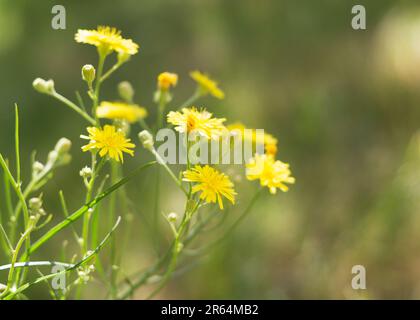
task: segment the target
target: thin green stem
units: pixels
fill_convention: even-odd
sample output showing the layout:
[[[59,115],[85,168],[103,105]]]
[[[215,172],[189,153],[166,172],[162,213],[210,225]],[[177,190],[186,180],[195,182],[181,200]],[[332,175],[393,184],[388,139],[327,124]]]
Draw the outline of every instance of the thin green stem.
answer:
[[[112,66],[108,71],[104,73],[104,75],[100,77],[100,81],[102,82],[104,81],[124,64],[122,63],[118,63],[118,62]]]
[[[7,165],[2,155],[0,153],[0,164],[3,169],[3,170],[12,186],[20,202],[23,209],[24,215],[24,223],[25,227],[26,227],[29,221],[29,212],[26,203],[25,198],[21,190],[20,185],[16,182]],[[29,238],[28,236],[27,243],[28,249],[29,247]]]
[[[95,207],[99,203],[106,197],[113,192],[128,182],[134,177],[141,172],[152,165],[157,163],[153,161],[147,163],[140,166],[125,177],[107,189],[99,195],[94,199],[80,208],[72,214],[67,218],[62,221],[52,228],[39,239],[34,243],[31,246],[29,250],[29,254],[36,252],[39,248],[52,238],[58,233],[76,221],[86,213],[88,209]],[[26,258],[25,256],[22,258]]]
[[[105,53],[98,51],[99,57],[97,72],[97,79],[95,83],[94,100],[92,110],[93,115],[95,118],[97,123],[98,123],[98,119],[96,114],[96,110],[98,106],[99,102],[100,86],[101,88],[102,80],[102,75],[105,62],[106,58],[107,55]]]
[[[164,161],[157,151],[154,149],[151,150],[152,153],[156,158],[159,164],[162,165],[170,176],[178,186],[184,193],[187,197],[188,195],[188,193],[183,186],[181,181],[177,178],[173,172]]]
[[[197,89],[193,94],[193,95],[188,98],[182,105],[178,107],[178,110],[181,110],[182,108],[191,107],[202,95],[201,91],[197,88]]]
[[[13,251],[11,263],[8,276],[6,288],[0,296],[0,299],[6,295],[10,289],[11,285],[12,285],[15,267],[15,264],[17,261],[20,250],[23,244],[29,236],[35,224],[30,224],[19,240],[16,246],[16,247]]]
[[[96,125],[96,121],[84,111],[74,103],[65,97],[55,91],[50,95],[55,98],[69,107],[84,118],[86,120],[93,125]]]
[[[101,158],[98,164],[96,166],[96,155],[94,152],[92,155],[92,176],[88,184],[87,189],[87,193],[85,203],[89,203],[91,200],[96,180],[97,177],[105,162],[105,158]],[[87,252],[89,245],[89,230],[91,213],[94,209],[92,206],[84,216],[82,231],[83,247],[83,253]]]
[[[23,285],[18,288],[12,293],[5,298],[8,300],[12,299],[18,294],[19,294],[33,285],[50,279],[60,275],[76,269],[92,261],[92,258],[98,254],[114,232],[118,226],[121,220],[120,216],[117,221],[113,227],[96,248],[90,254],[86,255],[83,259],[62,271],[44,276],[37,279],[32,282],[27,283]]]
[[[17,170],[16,179],[18,184],[22,183],[21,182],[21,173],[20,154],[20,148],[19,129],[19,113],[17,104],[15,104],[15,144],[16,164],[16,172]]]

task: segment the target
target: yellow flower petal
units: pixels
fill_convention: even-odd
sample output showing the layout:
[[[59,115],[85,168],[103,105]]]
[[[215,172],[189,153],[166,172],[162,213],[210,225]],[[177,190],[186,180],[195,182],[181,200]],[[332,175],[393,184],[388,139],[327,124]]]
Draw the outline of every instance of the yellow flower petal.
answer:
[[[98,26],[97,30],[91,30],[79,29],[75,35],[75,40],[80,43],[84,43],[88,44],[93,45],[104,51],[106,53],[113,51],[123,54],[133,55],[137,53],[139,46],[130,39],[125,39],[121,36],[121,32],[115,28],[107,26]]]
[[[135,145],[129,141],[131,140],[126,138],[123,132],[116,130],[115,126],[105,125],[103,129],[94,127],[88,127],[87,130],[90,136],[85,138],[91,141],[86,145],[82,147],[82,151],[86,152],[95,149],[99,149],[99,154],[102,158],[107,155],[118,162],[123,162],[123,152],[131,155],[132,156],[134,155],[134,151],[129,149],[135,148]]]
[[[204,94],[208,93],[219,99],[224,99],[225,95],[223,91],[219,88],[217,82],[209,78],[209,76],[200,72],[200,71],[195,70],[197,71],[192,71],[190,74],[191,78],[197,82],[200,87],[200,88]]]
[[[192,189],[193,193],[201,192],[199,198],[208,203],[217,203],[222,211],[224,209],[222,196],[229,200],[233,205],[235,202],[235,197],[236,193],[233,188],[234,186],[228,176],[207,165],[203,167],[197,164],[195,167],[183,173],[183,181],[196,183]]]

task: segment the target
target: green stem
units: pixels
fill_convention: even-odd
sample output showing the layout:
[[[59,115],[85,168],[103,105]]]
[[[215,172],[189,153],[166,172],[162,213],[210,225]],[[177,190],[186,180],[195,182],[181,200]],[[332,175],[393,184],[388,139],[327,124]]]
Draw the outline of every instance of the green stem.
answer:
[[[16,161],[16,165],[17,177],[16,179],[18,184],[22,183],[21,182],[21,174],[20,155],[20,149],[19,130],[19,116],[18,107],[16,103],[15,105],[15,147]]]
[[[107,55],[106,54],[99,51],[99,58],[97,72],[97,79],[95,83],[94,100],[92,111],[93,114],[96,120],[96,123],[98,123],[97,115],[96,114],[96,110],[98,106],[99,102],[99,97],[100,89],[102,81],[102,76],[105,60]]]
[[[50,95],[55,98],[69,107],[84,118],[86,120],[93,125],[96,125],[96,121],[74,103],[65,97],[55,91]]]
[[[85,203],[89,203],[91,200],[96,180],[97,177],[105,162],[105,158],[101,158],[98,164],[96,166],[96,154],[92,154],[92,176],[87,187],[87,193]],[[94,208],[92,207],[84,216],[82,231],[83,245],[83,255],[87,252],[89,245],[89,229],[91,212]]]
[[[199,89],[197,89],[190,98],[187,99],[182,105],[178,107],[178,110],[181,110],[182,108],[191,107],[202,95]]]
[[[182,246],[181,239],[184,232],[188,226],[192,216],[198,208],[201,202],[198,202],[196,206],[189,213],[188,208],[188,200],[185,210],[183,219],[176,233],[172,250],[172,255],[167,269],[163,276],[161,281],[157,288],[146,298],[148,300],[152,298],[161,291],[161,290],[170,279],[172,274],[176,269],[178,257],[182,250]]]
[[[181,181],[179,180],[168,166],[161,157],[158,152],[154,149],[151,150],[152,154],[156,157],[158,163],[164,167],[167,172],[174,181],[178,186],[184,193],[184,194],[188,196],[188,193],[183,186]]]
[[[157,163],[153,161],[147,163],[140,166],[125,177],[107,189],[91,201],[83,206],[61,222],[52,228],[39,239],[34,243],[31,246],[29,250],[29,254],[36,252],[39,248],[52,238],[58,233],[76,221],[87,212],[88,209],[94,207],[101,201],[110,194],[119,188],[145,169]],[[27,258],[26,255],[22,258]]]
[[[100,81],[102,82],[106,80],[109,76],[121,67],[123,63],[118,63],[118,62],[112,66],[101,78],[100,76]]]
[[[34,226],[34,224],[30,224],[32,225],[28,225],[28,227],[17,243],[16,247],[13,251],[12,259],[7,281],[6,289],[4,290],[2,294],[0,294],[0,299],[6,295],[10,289],[11,285],[12,285],[15,267],[20,250],[23,244],[29,236]]]

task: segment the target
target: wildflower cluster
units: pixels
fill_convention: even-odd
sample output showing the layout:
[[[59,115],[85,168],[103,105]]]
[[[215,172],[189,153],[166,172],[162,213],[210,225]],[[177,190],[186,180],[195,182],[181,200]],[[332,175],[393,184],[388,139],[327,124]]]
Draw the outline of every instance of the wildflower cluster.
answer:
[[[243,133],[247,127],[240,123],[225,124],[227,118],[215,116],[204,107],[197,104],[200,98],[210,96],[220,100],[225,98],[225,94],[210,76],[199,71],[191,71],[190,76],[195,83],[195,89],[190,98],[180,105],[173,105],[174,89],[183,82],[177,73],[163,72],[156,77],[156,90],[152,98],[156,106],[148,109],[135,102],[135,90],[127,80],[118,84],[119,98],[112,101],[101,100],[101,85],[133,56],[138,53],[139,47],[133,40],[124,38],[118,29],[106,26],[101,26],[94,30],[78,30],[75,36],[76,42],[95,46],[98,54],[98,66],[88,64],[81,66],[81,79],[86,85],[86,94],[77,96],[77,102],[72,101],[57,91],[53,80],[35,79],[32,85],[37,91],[52,97],[77,113],[86,124],[86,134],[81,132],[79,143],[81,154],[89,154],[83,167],[76,169],[82,180],[86,196],[79,209],[72,213],[68,212],[64,193],[60,190],[59,195],[65,219],[45,233],[35,242],[31,241],[31,232],[42,228],[52,219],[46,213],[41,189],[50,179],[55,169],[69,163],[71,142],[64,138],[60,139],[44,164],[34,159],[32,163],[32,179],[23,190],[19,171],[15,178],[10,171],[8,161],[1,156],[1,164],[7,178],[7,184],[13,187],[19,200],[11,215],[12,226],[8,232],[3,229],[3,245],[10,248],[11,266],[7,283],[0,286],[0,298],[17,298],[27,287],[23,286],[28,272],[16,271],[15,264],[19,261],[25,262],[28,266],[40,264],[31,260],[32,253],[51,240],[57,233],[71,225],[74,237],[81,251],[70,256],[64,249],[63,259],[71,259],[71,263],[66,264],[65,274],[71,280],[60,294],[60,298],[67,298],[73,293],[76,298],[80,297],[84,285],[90,282],[96,270],[101,272],[100,279],[109,290],[110,298],[130,298],[136,290],[155,276],[158,284],[148,297],[152,297],[161,290],[176,270],[177,262],[187,246],[200,234],[200,230],[220,216],[216,212],[223,211],[224,216],[237,203],[238,193],[232,179],[223,168],[215,165],[192,163],[189,153],[198,142],[194,139],[200,137],[208,143],[223,137]],[[156,172],[164,171],[184,197],[184,208],[182,214],[172,211],[164,215],[173,238],[166,255],[162,255],[140,278],[129,279],[121,274],[121,254],[117,255],[116,250],[123,250],[122,245],[113,238],[108,260],[101,260],[99,254],[121,221],[116,215],[117,208],[121,215],[128,214],[128,195],[122,186],[133,177],[152,165],[156,165]],[[257,153],[241,168],[248,180],[259,180],[262,187],[267,187],[272,195],[278,190],[287,191],[288,185],[295,183],[288,164],[276,160],[278,142],[274,136],[266,133],[262,138],[255,134],[242,138],[264,145],[264,153]],[[187,152],[187,163],[177,172],[168,166],[156,150],[158,129],[172,128],[188,138],[183,142]],[[137,129],[140,144],[152,155],[152,161],[145,163],[144,159],[151,156],[144,152],[136,151],[136,146],[129,136]],[[131,173],[124,174],[124,160],[128,154],[134,158],[130,161],[139,163],[140,167]],[[154,218],[160,217],[159,203],[161,199],[158,174],[156,181],[156,204]],[[98,238],[100,226],[106,226],[109,231],[101,243]],[[106,70],[108,59],[114,53],[116,57],[114,64]],[[100,207],[99,203],[105,198],[110,198],[107,207]],[[80,231],[73,223],[79,219],[83,220]],[[16,240],[18,227],[23,228],[22,236]],[[242,215],[247,212],[255,202],[255,196]],[[19,224],[19,213],[24,212],[24,221]],[[135,208],[138,199],[129,200]],[[231,225],[236,226],[243,216]],[[113,222],[109,226],[105,221]]]

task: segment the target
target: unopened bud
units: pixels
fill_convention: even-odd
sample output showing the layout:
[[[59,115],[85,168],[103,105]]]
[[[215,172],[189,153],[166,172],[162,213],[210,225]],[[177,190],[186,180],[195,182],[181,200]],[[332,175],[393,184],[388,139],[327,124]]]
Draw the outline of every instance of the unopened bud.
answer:
[[[55,163],[58,157],[58,152],[54,150],[53,150],[49,152],[48,157],[48,162],[52,164]]]
[[[66,138],[60,138],[56,145],[54,149],[58,154],[58,155],[62,155],[68,153],[70,149],[72,144],[70,140]]]
[[[81,169],[79,173],[82,178],[87,179],[91,177],[92,175],[92,169],[90,167],[86,166],[85,167]]]
[[[35,161],[32,166],[32,171],[35,176],[39,174],[44,168],[44,166],[41,162]]]
[[[152,150],[154,145],[154,142],[153,137],[148,130],[142,130],[138,135],[140,140],[142,144],[145,149]]]
[[[118,58],[118,64],[122,64],[128,61],[131,57],[131,55],[127,53],[121,52],[119,52],[118,55],[117,60]]]
[[[55,92],[54,85],[54,81],[50,79],[51,80],[47,80],[47,81],[41,78],[36,78],[33,82],[33,86],[38,92],[46,94],[52,94]]]
[[[41,209],[43,203],[41,199],[37,197],[33,198],[32,197],[29,201],[29,208],[34,211],[37,211]]]
[[[168,214],[167,217],[168,221],[173,223],[177,221],[178,217],[177,213],[173,212],[172,212]]]
[[[131,84],[127,81],[122,81],[124,82],[120,82],[118,86],[118,91],[121,98],[125,101],[131,103],[133,99],[134,94],[134,90]]]
[[[89,65],[91,64],[87,64],[82,67],[82,79],[88,83],[88,84],[92,84],[95,79],[96,75],[96,71],[94,67],[95,66]]]

